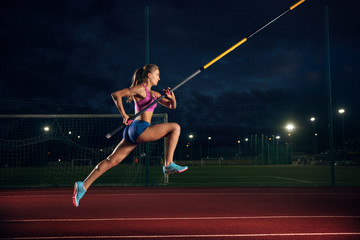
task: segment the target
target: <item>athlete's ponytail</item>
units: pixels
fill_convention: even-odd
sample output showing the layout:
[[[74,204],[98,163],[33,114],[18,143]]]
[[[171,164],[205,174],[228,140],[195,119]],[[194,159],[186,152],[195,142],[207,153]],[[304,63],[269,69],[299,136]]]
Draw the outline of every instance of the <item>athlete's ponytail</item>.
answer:
[[[143,75],[144,69],[142,68],[138,68],[134,73],[132,79],[132,83],[130,87],[130,88],[137,85],[141,84],[143,81]]]
[[[157,69],[159,69],[157,65],[153,64],[147,64],[142,68],[138,68],[134,73],[132,79],[132,83],[130,87],[131,88],[138,85],[142,84],[148,79],[146,78],[148,74],[156,70]],[[134,98],[130,96],[129,98],[128,96],[127,102],[131,102],[133,99]]]
[[[132,83],[130,87],[131,88],[142,83],[142,78],[144,77],[142,77],[144,70],[143,68],[138,68],[134,73],[132,79]],[[131,102],[133,99],[132,95],[131,97],[130,95],[127,100],[127,102]]]

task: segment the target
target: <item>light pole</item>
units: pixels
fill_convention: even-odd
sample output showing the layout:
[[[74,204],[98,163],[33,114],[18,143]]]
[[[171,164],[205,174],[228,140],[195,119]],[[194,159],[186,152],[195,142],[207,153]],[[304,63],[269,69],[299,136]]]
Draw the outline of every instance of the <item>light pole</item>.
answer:
[[[209,135],[208,140],[208,144],[207,148],[208,146],[207,151],[207,158],[210,158],[209,154],[210,150],[210,140],[212,139]]]
[[[240,159],[240,154],[241,148],[240,143],[241,145],[241,140],[237,140],[238,146],[237,159],[241,160]]]
[[[292,162],[293,158],[293,146],[292,137],[292,133],[295,129],[295,127],[293,123],[288,123],[285,127],[288,132],[288,135],[290,139],[290,163]]]
[[[245,140],[245,154],[243,155],[248,156],[249,156],[249,153],[250,151],[249,148],[250,150],[249,145],[248,141],[249,143],[249,138],[246,137]]]
[[[340,108],[338,111],[338,112],[340,115],[342,119],[342,147],[343,157],[343,161],[347,160],[346,159],[345,148],[345,131],[344,120],[345,110],[344,108]]]
[[[190,141],[189,143],[190,147],[190,159],[193,160],[193,147],[192,144],[193,146],[192,140],[194,139],[194,135],[193,134],[189,134],[188,137]]]
[[[51,130],[50,126],[49,125],[45,125],[47,126],[44,126],[42,130],[46,133],[46,139],[44,143],[44,155],[42,164],[46,165],[48,161],[50,156],[48,156],[52,153],[51,152],[49,149],[48,143],[48,139],[49,135],[48,135]]]
[[[276,160],[277,158],[276,163],[279,164],[279,143],[280,137],[278,134],[276,137],[277,142],[276,140]]]
[[[315,128],[315,123],[316,119],[313,115],[311,118],[310,116],[310,120],[312,124],[313,128],[313,150],[315,156],[316,154],[316,138],[317,134]]]

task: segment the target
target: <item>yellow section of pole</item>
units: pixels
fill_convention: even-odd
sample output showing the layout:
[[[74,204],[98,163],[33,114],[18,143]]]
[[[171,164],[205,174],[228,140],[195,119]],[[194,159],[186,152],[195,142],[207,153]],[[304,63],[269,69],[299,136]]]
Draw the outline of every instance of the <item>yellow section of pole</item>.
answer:
[[[306,0],[300,0],[300,1],[290,7],[290,10],[292,10],[305,1]]]
[[[207,68],[217,61],[227,54],[232,51],[236,48],[242,44],[246,41],[247,41],[247,38],[245,38],[243,39],[224,52],[214,59],[207,64],[202,67],[205,69]]]

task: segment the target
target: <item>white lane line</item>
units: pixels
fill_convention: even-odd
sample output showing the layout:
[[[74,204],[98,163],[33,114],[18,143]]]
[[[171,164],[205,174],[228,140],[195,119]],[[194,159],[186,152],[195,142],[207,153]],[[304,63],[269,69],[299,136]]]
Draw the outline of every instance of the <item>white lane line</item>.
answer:
[[[306,183],[313,183],[313,182],[305,180],[292,178],[287,178],[283,177],[273,176],[275,178],[279,179],[292,181]]]
[[[132,218],[134,217],[126,218],[90,218],[68,219],[4,219],[0,220],[0,223],[20,223],[41,222],[85,222],[108,221],[168,221],[175,220],[173,221],[180,220],[235,220],[258,219],[293,219],[316,218],[360,218],[360,216],[244,216],[222,217],[218,217],[213,217],[157,217],[159,218],[151,217],[144,217]]]
[[[3,238],[0,239],[15,240],[26,240],[33,239],[37,240],[50,239],[150,239],[157,238],[155,239],[166,238],[231,238],[236,237],[240,238],[257,237],[285,237],[292,236],[290,237],[299,236],[353,236],[360,235],[360,232],[337,232],[333,233],[292,233],[258,234],[219,234],[197,235],[144,235],[112,236],[69,236],[35,237],[23,237]]]

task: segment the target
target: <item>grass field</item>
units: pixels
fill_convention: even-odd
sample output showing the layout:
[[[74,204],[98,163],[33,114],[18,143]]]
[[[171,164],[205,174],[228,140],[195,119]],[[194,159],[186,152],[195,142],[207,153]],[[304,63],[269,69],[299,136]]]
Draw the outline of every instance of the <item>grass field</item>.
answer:
[[[276,165],[264,166],[237,166],[221,166],[191,167],[188,172],[181,175],[174,175],[170,177],[169,183],[173,186],[234,186],[331,186],[331,178],[330,167],[326,166],[280,166]],[[337,186],[360,186],[360,167],[335,167],[335,180]]]
[[[191,166],[188,171],[181,174],[174,174],[169,176],[169,186],[331,186],[330,166],[314,166],[262,165],[233,165],[231,166]],[[82,180],[89,174],[93,167],[87,166],[81,167],[38,167],[16,168],[0,168],[0,187],[5,188],[28,187],[43,187],[72,186],[75,180]],[[105,173],[102,177],[96,181],[94,185],[103,186],[145,185],[146,181],[145,166],[136,167],[125,165],[120,165]],[[360,166],[337,166],[335,169],[335,180],[336,186],[360,186]],[[164,181],[161,166],[150,166],[149,171],[149,186],[154,186],[163,185]]]

